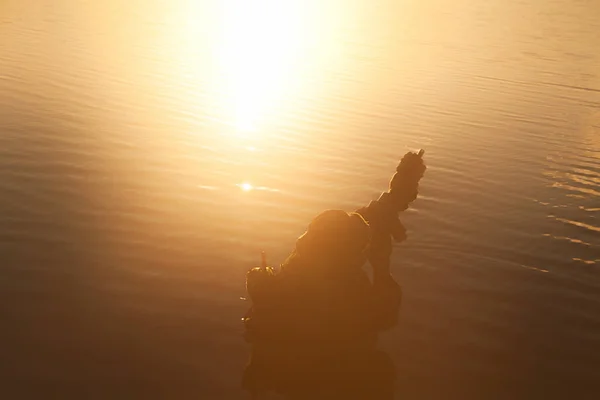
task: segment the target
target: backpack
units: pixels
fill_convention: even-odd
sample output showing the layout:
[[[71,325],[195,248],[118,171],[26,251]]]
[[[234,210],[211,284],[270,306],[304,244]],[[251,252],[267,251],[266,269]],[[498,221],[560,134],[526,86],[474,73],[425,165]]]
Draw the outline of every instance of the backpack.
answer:
[[[251,305],[242,319],[244,326],[244,337],[247,342],[251,343],[255,341],[257,333],[257,324],[260,320],[261,311],[270,303],[272,299],[273,289],[275,285],[276,277],[274,270],[270,266],[262,265],[264,266],[251,268],[246,275],[246,290],[248,297],[244,300],[249,300]]]

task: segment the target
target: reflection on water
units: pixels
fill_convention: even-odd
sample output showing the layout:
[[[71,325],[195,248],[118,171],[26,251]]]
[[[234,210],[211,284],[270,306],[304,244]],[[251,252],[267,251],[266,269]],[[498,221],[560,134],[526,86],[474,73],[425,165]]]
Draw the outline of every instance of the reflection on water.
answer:
[[[581,398],[592,394],[600,351],[600,237],[600,55],[596,50],[599,6],[592,2],[518,0],[481,2],[431,0],[371,3],[366,1],[146,1],[27,0],[0,3],[0,253],[5,261],[0,276],[0,315],[6,324],[0,337],[7,344],[0,375],[21,398],[52,388],[74,398],[91,386],[100,398],[147,396],[229,398],[239,395],[238,379],[247,352],[239,328],[244,271],[257,263],[260,250],[265,249],[273,262],[282,261],[310,219],[324,208],[357,209],[383,190],[400,154],[424,146],[429,167],[419,202],[404,217],[410,240],[395,252],[394,272],[404,286],[405,298],[400,327],[382,337],[383,346],[394,358],[399,370],[398,394],[420,398],[462,396],[481,399],[500,385],[522,399],[548,390]]]
[[[320,33],[310,27],[320,27],[314,24],[307,12],[310,2],[283,2],[267,0],[253,2],[241,1],[223,2],[220,11],[222,20],[218,24],[221,36],[216,42],[218,70],[222,76],[222,84],[225,94],[224,108],[232,114],[236,128],[244,132],[257,130],[259,121],[279,102],[285,98],[286,90],[293,85],[304,58],[312,56],[306,52],[308,45],[312,45]]]
[[[186,85],[195,88],[208,98],[209,106],[200,110],[225,126],[230,127],[238,137],[252,140],[261,134],[261,127],[277,118],[280,109],[301,95],[309,95],[315,79],[324,72],[327,65],[332,66],[339,62],[339,48],[341,44],[335,40],[335,31],[349,15],[340,4],[336,7],[312,0],[302,2],[263,0],[249,1],[229,0],[208,5],[204,2],[181,2],[177,4],[183,22],[170,31],[169,40],[177,50],[174,59],[161,61],[182,65],[186,75]],[[208,40],[207,46],[199,46],[199,40]],[[189,98],[190,102],[195,102],[198,98]]]

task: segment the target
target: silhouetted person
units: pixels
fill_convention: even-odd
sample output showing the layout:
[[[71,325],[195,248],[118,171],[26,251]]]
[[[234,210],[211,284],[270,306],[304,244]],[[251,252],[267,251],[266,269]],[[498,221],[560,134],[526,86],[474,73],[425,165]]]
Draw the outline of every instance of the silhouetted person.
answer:
[[[243,385],[256,398],[262,393],[275,390],[291,399],[392,399],[395,375],[394,365],[386,354],[377,349],[377,333],[396,325],[402,290],[390,275],[390,257],[392,250],[392,236],[398,241],[405,240],[405,231],[397,217],[397,212],[405,209],[417,197],[419,181],[425,169],[421,156],[410,152],[404,158],[390,184],[391,190],[368,206],[351,213],[338,210],[328,210],[317,216],[298,240],[294,250],[277,273],[265,265],[252,269],[247,275],[247,287],[253,306],[245,319],[246,338],[252,345],[252,356],[243,378]],[[372,282],[362,268],[367,259],[373,268]]]

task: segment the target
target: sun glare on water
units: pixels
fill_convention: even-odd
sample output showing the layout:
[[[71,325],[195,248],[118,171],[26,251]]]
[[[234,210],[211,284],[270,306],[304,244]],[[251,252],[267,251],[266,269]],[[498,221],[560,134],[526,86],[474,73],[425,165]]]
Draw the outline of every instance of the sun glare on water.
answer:
[[[186,22],[180,32],[187,32],[183,48],[184,62],[188,68],[206,71],[209,64],[211,72],[208,76],[202,72],[198,80],[203,91],[209,92],[212,112],[216,113],[219,121],[233,127],[238,134],[254,136],[268,123],[278,118],[278,110],[308,88],[307,80],[325,65],[331,66],[331,55],[335,54],[332,37],[336,23],[330,21],[327,7],[315,0],[219,0],[216,4],[211,18],[204,16],[205,23],[198,22],[198,15],[203,13],[189,1],[186,15],[181,15]],[[210,54],[194,55],[195,47],[192,37],[202,37],[209,42]]]
[[[170,44],[177,55],[175,74],[184,82],[184,86],[190,93],[190,114],[202,113],[203,118],[229,126],[241,136],[257,137],[262,128],[282,117],[281,110],[293,103],[300,96],[309,96],[314,91],[320,90],[319,80],[323,79],[324,69],[334,69],[340,58],[342,46],[338,36],[344,16],[343,7],[335,7],[336,2],[316,0],[180,0],[182,4],[172,22],[177,25],[172,34]],[[201,108],[194,109],[194,104],[202,104]]]
[[[171,29],[164,45],[172,69],[168,74],[173,80],[171,97],[184,100],[178,103],[178,114],[191,123],[189,134],[203,146],[218,151],[239,150],[230,153],[242,167],[246,161],[254,162],[265,149],[263,141],[281,133],[275,127],[288,124],[287,118],[292,115],[304,104],[303,100],[313,98],[326,92],[322,83],[327,81],[326,71],[335,70],[342,58],[340,35],[344,7],[336,7],[334,3],[314,0],[174,0],[178,7],[169,18]],[[246,192],[258,191],[274,193],[279,189],[246,183],[235,184],[240,190]],[[233,178],[239,183],[249,177],[243,173]]]
[[[240,189],[244,191],[251,191],[253,188],[253,186],[249,183],[246,182],[239,185]]]
[[[300,2],[294,1],[268,0],[225,0],[221,13],[222,27],[217,50],[217,56],[221,78],[222,99],[234,126],[241,132],[251,132],[257,130],[261,120],[267,118],[269,113],[292,84],[290,80],[297,71],[294,71],[298,61],[296,57],[301,53],[303,42],[308,35]]]

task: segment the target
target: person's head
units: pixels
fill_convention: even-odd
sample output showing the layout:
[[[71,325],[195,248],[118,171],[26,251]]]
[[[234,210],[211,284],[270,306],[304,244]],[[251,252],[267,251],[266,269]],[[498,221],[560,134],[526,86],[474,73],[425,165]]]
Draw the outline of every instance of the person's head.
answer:
[[[341,210],[326,210],[313,219],[309,225],[307,230],[298,240],[296,246],[296,252],[303,258],[319,264],[326,264],[328,268],[350,268],[355,267],[360,268],[366,260],[365,250],[370,240],[370,229],[365,220],[358,213],[347,213]]]

